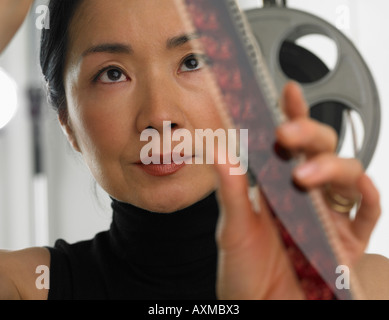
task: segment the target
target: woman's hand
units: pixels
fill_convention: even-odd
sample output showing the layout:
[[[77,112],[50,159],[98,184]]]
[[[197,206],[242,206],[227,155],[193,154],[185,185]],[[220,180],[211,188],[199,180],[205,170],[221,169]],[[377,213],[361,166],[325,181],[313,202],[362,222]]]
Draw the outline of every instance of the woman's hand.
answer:
[[[34,0],[0,0],[0,53],[2,52],[11,40],[22,24],[24,20],[33,1]]]
[[[219,164],[216,167],[220,183],[217,193],[221,212],[217,232],[217,240],[219,252],[217,288],[218,298],[223,299],[296,299],[305,298],[279,236],[271,215],[260,193],[258,193],[260,211],[256,212],[253,208],[248,195],[248,185],[246,176],[234,176],[229,174],[230,164],[223,165]],[[289,120],[277,129],[278,142],[290,151],[304,153],[307,160],[294,171],[294,179],[301,186],[308,189],[321,187],[324,192],[326,186],[343,197],[351,199],[360,194],[362,199],[355,219],[351,220],[347,214],[330,211],[340,238],[347,254],[348,261],[352,266],[362,257],[372,231],[380,214],[379,195],[371,180],[365,174],[361,164],[356,159],[340,159],[335,155],[337,136],[333,129],[309,118],[307,105],[298,85],[292,82],[286,85],[283,96],[283,108]]]

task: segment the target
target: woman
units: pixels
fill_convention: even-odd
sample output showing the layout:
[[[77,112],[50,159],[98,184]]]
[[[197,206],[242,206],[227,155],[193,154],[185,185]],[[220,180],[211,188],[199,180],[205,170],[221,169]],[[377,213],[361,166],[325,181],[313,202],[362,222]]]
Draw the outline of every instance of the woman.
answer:
[[[2,52],[10,41],[19,28],[23,21],[32,3],[32,0],[2,0],[0,4],[0,17],[1,23],[0,38],[0,52]]]
[[[61,239],[51,248],[32,248],[15,252],[2,252],[0,258],[0,297],[16,299],[83,299],[87,298],[166,299],[299,299],[306,297],[292,268],[266,205],[261,196],[259,214],[251,205],[245,175],[229,175],[230,164],[156,165],[148,167],[142,164],[140,154],[145,144],[140,138],[143,131],[152,128],[162,135],[165,120],[170,122],[169,130],[187,129],[194,135],[196,129],[217,129],[222,127],[212,96],[204,87],[205,63],[193,48],[198,39],[189,36],[178,16],[172,1],[115,0],[65,1],[56,0],[50,3],[50,30],[43,32],[41,58],[42,70],[48,82],[51,102],[57,110],[61,127],[75,150],[81,153],[96,180],[112,198],[113,220],[110,231],[100,233],[92,240],[70,245]],[[387,275],[387,259],[363,254],[374,226],[380,214],[379,194],[357,160],[339,158],[334,155],[336,136],[333,130],[308,118],[306,105],[299,87],[292,82],[286,86],[283,95],[283,105],[290,120],[277,130],[279,143],[291,150],[304,152],[309,160],[294,171],[294,178],[300,186],[308,189],[330,185],[333,190],[347,198],[360,194],[362,201],[355,220],[331,211],[348,256],[369,298],[388,298],[388,290],[381,284]],[[36,285],[38,265],[50,266],[50,290]]]

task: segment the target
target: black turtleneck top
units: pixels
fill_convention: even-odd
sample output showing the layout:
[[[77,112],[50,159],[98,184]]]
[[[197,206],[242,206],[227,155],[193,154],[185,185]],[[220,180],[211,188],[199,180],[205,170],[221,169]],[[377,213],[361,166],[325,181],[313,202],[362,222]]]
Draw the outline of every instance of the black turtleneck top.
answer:
[[[109,230],[98,234],[91,240],[70,244],[61,239],[56,241],[54,247],[48,247],[51,255],[49,299],[142,299],[146,300],[157,299],[216,299],[215,287],[216,279],[217,252],[215,238],[215,232],[218,215],[218,208],[215,192],[189,207],[170,214],[153,213],[122,202],[112,201],[113,216],[111,225]]]

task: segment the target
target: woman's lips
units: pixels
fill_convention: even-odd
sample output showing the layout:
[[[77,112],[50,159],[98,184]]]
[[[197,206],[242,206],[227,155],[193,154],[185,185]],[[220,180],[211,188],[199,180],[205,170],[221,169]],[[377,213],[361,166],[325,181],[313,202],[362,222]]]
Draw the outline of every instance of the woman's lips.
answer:
[[[163,156],[160,157],[161,161],[161,164],[145,164],[140,161],[140,162],[136,163],[136,165],[147,173],[153,176],[166,176],[171,175],[175,173],[181,169],[186,165],[185,161],[187,158],[184,158],[182,163],[180,164],[174,163],[173,159],[170,163],[163,164]],[[192,158],[193,157],[188,157],[188,158]],[[173,158],[172,156],[171,159]]]
[[[182,164],[177,164],[173,163],[169,164],[150,164],[146,165],[141,163],[137,165],[143,170],[147,173],[153,176],[165,176],[173,174],[182,168],[186,165],[184,161]]]

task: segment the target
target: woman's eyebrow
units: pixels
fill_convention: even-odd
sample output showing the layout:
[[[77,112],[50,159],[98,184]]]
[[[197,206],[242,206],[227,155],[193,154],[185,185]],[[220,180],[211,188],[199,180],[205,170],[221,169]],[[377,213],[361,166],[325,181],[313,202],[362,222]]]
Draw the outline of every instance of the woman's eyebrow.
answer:
[[[131,46],[129,45],[118,43],[106,43],[102,44],[99,44],[91,47],[86,50],[82,53],[82,58],[83,58],[91,54],[98,53],[104,53],[123,54],[121,53],[128,54],[132,54],[133,50]]]
[[[133,49],[130,45],[126,44],[118,43],[104,43],[96,45],[90,47],[82,53],[81,57],[84,58],[91,54],[98,53],[129,54],[133,54]],[[171,38],[167,40],[166,45],[168,49],[173,49],[183,45],[188,42],[192,40],[200,38],[200,35],[197,33],[192,33],[190,34],[184,34]]]
[[[171,38],[167,40],[167,44],[166,45],[168,49],[173,49],[183,45],[192,40],[194,40],[199,38],[202,36],[198,33],[191,33],[189,34],[184,34],[174,37]]]

